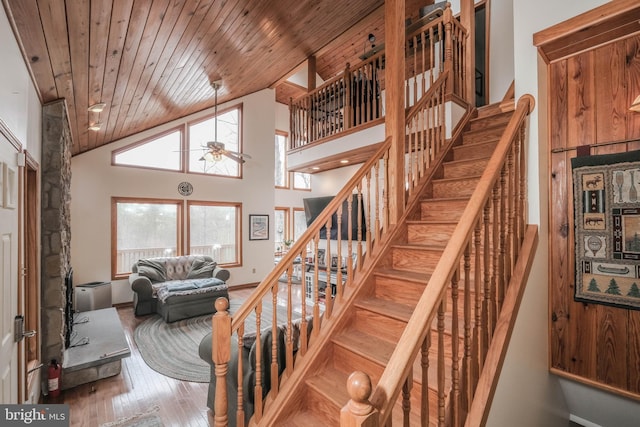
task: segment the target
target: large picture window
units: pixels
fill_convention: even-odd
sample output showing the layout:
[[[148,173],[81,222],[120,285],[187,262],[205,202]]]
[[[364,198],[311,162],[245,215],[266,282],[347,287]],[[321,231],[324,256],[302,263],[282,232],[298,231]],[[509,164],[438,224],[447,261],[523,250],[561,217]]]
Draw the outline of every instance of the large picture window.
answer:
[[[168,200],[125,198],[112,198],[112,279],[124,279],[131,273],[131,267],[138,259],[193,254],[211,255],[217,263],[226,266],[236,266],[241,264],[240,249],[241,235],[241,203],[189,201],[187,207],[184,200]],[[185,247],[183,230],[187,230],[188,240]],[[187,215],[183,214],[187,209]]]
[[[236,204],[201,202],[188,202],[189,246],[189,254],[210,255],[217,263],[227,265],[238,264],[239,256],[240,227],[241,209],[240,204]]]
[[[181,255],[181,248],[179,226],[181,222],[181,201],[159,200],[139,200],[122,198],[124,199],[114,199],[112,210],[113,226],[112,237],[115,247],[112,257],[112,277],[121,278],[129,273],[133,264],[141,258]]]

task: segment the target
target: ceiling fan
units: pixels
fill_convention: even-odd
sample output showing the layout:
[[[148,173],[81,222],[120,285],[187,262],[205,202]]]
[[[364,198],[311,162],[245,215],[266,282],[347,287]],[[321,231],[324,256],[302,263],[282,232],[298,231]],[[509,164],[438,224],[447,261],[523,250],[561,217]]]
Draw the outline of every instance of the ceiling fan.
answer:
[[[218,80],[210,82],[213,88],[215,96],[214,101],[214,114],[215,118],[214,123],[214,140],[206,142],[206,145],[203,145],[203,149],[207,150],[199,160],[204,161],[214,162],[222,160],[223,156],[240,163],[245,163],[245,159],[252,159],[248,154],[233,151],[225,149],[225,144],[217,140],[217,123],[218,119],[217,112],[217,94],[220,87],[221,81]]]

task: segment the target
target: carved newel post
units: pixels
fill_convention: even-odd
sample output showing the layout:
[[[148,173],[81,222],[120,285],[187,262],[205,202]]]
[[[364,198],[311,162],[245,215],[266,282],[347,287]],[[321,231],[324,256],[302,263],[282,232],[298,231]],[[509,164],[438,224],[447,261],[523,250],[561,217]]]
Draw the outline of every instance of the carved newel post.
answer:
[[[351,400],[341,409],[340,422],[340,427],[377,427],[379,424],[379,413],[377,409],[371,405],[369,399],[372,389],[371,381],[369,377],[366,373],[359,371],[355,371],[349,377],[347,381],[347,390]]]
[[[212,359],[215,365],[216,384],[214,410],[214,422],[216,427],[226,427],[228,424],[228,412],[227,379],[228,365],[230,358],[231,326],[231,317],[228,312],[229,302],[225,297],[216,299],[215,306],[217,311],[212,318]]]

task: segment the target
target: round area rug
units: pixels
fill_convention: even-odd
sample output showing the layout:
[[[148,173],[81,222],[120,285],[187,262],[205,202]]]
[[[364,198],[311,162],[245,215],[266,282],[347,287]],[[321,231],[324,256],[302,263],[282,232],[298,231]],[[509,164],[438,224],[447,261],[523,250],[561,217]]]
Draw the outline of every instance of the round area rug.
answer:
[[[162,374],[180,380],[194,382],[209,382],[210,376],[210,365],[200,358],[198,354],[198,347],[204,336],[212,330],[211,315],[206,315],[169,323],[165,322],[161,316],[157,315],[145,320],[135,329],[134,340],[143,359],[149,367]]]
[[[208,314],[167,324],[160,315],[155,315],[143,321],[134,331],[134,340],[143,359],[149,367],[162,374],[178,380],[207,383],[210,381],[210,365],[199,357],[198,351],[199,345],[205,335],[212,331],[212,314]],[[243,300],[231,299],[229,309],[230,313],[234,313],[242,304]]]

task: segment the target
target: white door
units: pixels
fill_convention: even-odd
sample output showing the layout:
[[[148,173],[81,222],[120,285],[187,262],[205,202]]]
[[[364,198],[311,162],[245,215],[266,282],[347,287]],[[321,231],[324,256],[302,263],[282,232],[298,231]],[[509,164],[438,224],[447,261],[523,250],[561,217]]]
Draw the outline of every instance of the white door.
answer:
[[[0,403],[4,404],[13,403],[18,403],[18,347],[14,339],[14,319],[17,314],[18,304],[18,181],[17,151],[0,133],[0,166],[2,170],[0,176],[0,320]]]

